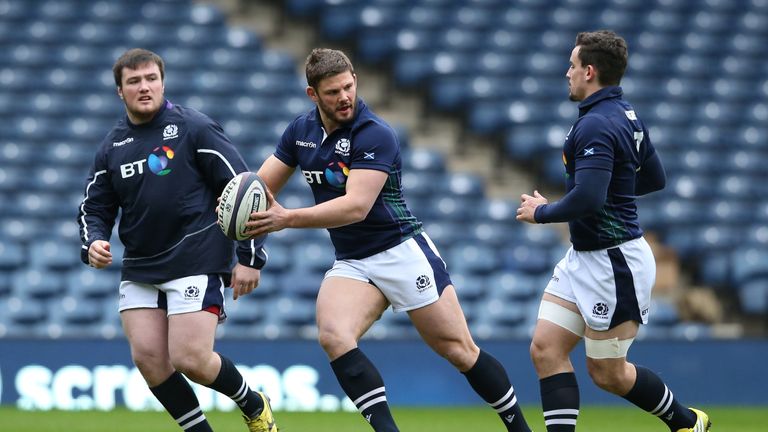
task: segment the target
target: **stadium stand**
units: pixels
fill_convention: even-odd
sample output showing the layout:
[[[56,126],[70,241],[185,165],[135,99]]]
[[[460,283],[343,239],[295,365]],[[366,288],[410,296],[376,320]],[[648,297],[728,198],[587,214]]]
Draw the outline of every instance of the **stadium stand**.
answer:
[[[626,94],[652,129],[651,134],[667,165],[670,181],[666,192],[643,200],[643,223],[679,254],[695,283],[705,283],[730,294],[738,293],[742,310],[765,315],[765,276],[749,268],[767,268],[768,259],[742,251],[745,239],[752,239],[765,222],[757,208],[765,206],[765,189],[756,170],[766,154],[768,139],[764,125],[768,117],[764,54],[767,46],[759,42],[764,39],[768,9],[763,1],[738,3],[723,1],[660,1],[638,7],[638,3],[606,0],[574,1],[514,1],[470,0],[405,2],[388,0],[356,1],[286,0],[286,11],[298,17],[318,16],[320,34],[331,42],[354,39],[357,56],[388,68],[397,85],[406,88],[424,88],[430,109],[453,113],[473,132],[502,137],[500,151],[510,158],[536,168],[534,173],[558,184],[563,174],[557,156],[567,126],[575,116],[574,106],[563,104],[566,61],[576,31],[610,27],[627,37],[632,53],[629,70],[623,84]],[[507,251],[506,265],[516,265],[515,252]]]
[[[612,0],[273,0],[288,16],[315,24],[320,39],[338,43],[354,40],[355,57],[390,74],[395,87],[422,91],[429,110],[452,115],[468,130],[497,142],[499,155],[529,167],[530,173],[558,187],[563,178],[558,149],[577,111],[565,98],[566,62],[576,31],[612,27],[627,37],[633,56],[623,87],[647,123],[668,168],[669,180],[666,191],[642,200],[642,222],[678,254],[694,283],[708,285],[737,300],[741,312],[754,316],[768,315],[768,191],[759,162],[768,157],[768,88],[765,38],[768,27],[768,5],[763,1],[731,2],[720,0],[631,2]],[[0,0],[0,112],[5,118],[0,127],[0,300],[9,313],[0,324],[3,337],[114,337],[120,333],[114,298],[120,266],[98,273],[79,264],[75,216],[94,148],[123,109],[115,96],[111,65],[118,54],[134,45],[156,50],[167,61],[167,98],[204,111],[220,122],[253,168],[269,154],[288,121],[310,106],[303,92],[304,80],[296,71],[302,60],[264,45],[261,35],[231,24],[218,6],[183,0],[98,0]],[[462,297],[468,321],[479,337],[526,337],[535,321],[538,295],[566,246],[558,229],[547,226],[521,226],[514,221],[516,201],[487,197],[482,177],[450,170],[444,153],[410,146],[408,132],[400,130],[406,174],[403,179],[407,199],[443,253]],[[222,337],[312,337],[313,295],[333,254],[326,233],[316,230],[291,230],[270,236],[270,264],[255,294],[229,304],[230,323],[219,330]],[[682,321],[670,299],[659,298],[654,309],[656,322],[640,335],[651,338],[711,338],[711,329]],[[386,314],[370,335],[374,338],[417,337],[404,314]],[[303,181],[295,175],[279,198],[287,208],[312,203]],[[113,253],[120,255],[123,247],[114,236]]]

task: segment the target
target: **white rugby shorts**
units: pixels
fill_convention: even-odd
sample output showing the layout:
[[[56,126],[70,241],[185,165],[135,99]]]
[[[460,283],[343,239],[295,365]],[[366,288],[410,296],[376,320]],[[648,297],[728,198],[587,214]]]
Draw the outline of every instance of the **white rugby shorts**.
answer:
[[[213,306],[218,306],[220,319],[224,318],[224,292],[225,284],[221,276],[216,274],[204,274],[185,277],[158,284],[151,284],[128,281],[121,281],[119,289],[119,311],[140,308],[158,308],[167,310],[167,315],[179,314],[203,310]]]
[[[326,272],[325,277],[340,277],[353,279],[372,284],[380,290],[391,304],[395,312],[417,309],[436,302],[445,287],[452,284],[445,264],[435,246],[426,234],[423,232],[387,250],[362,259],[352,259],[336,260],[331,269]]]
[[[616,247],[592,251],[577,251],[570,247],[565,256],[556,266],[545,292],[576,304],[588,327],[598,331],[606,331],[626,321],[633,320],[647,325],[652,288],[655,282],[656,270],[655,260],[650,247],[644,238],[640,237],[626,242]]]

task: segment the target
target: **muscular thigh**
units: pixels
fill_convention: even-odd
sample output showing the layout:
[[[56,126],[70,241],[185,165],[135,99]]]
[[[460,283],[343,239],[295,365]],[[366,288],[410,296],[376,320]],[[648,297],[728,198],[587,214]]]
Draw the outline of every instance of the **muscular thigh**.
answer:
[[[187,352],[192,351],[205,352],[213,350],[215,334],[219,319],[217,315],[207,311],[199,311],[186,313],[170,315],[168,319],[169,325],[169,347],[172,352]]]
[[[428,344],[433,345],[440,341],[449,340],[460,341],[471,343],[472,339],[454,287],[450,285],[444,289],[438,301],[422,308],[409,311],[410,318],[422,337]]]
[[[168,357],[168,323],[165,310],[161,309],[144,308],[124,310],[120,314],[125,334],[127,338],[134,356],[138,354],[151,355],[155,357]]]
[[[338,334],[342,334],[359,339],[381,315],[385,311],[389,304],[387,300],[378,288],[369,283],[345,277],[330,276],[325,278],[319,291],[316,304],[316,316],[318,327],[321,332],[328,331]]]

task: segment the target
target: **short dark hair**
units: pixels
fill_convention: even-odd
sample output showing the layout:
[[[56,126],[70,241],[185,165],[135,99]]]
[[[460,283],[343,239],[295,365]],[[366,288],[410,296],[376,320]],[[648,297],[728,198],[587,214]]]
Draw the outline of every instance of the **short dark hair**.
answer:
[[[164,80],[164,63],[161,57],[152,51],[140,48],[134,48],[127,51],[118,58],[113,67],[113,71],[115,82],[118,88],[122,87],[122,78],[123,68],[136,69],[147,63],[154,63],[158,65],[161,76],[161,80]]]
[[[308,85],[316,89],[319,82],[325,78],[349,71],[354,74],[354,69],[350,60],[342,51],[325,48],[314,48],[308,56],[305,63],[305,72]]]
[[[609,30],[601,30],[592,32],[581,32],[576,37],[575,45],[580,47],[578,57],[584,67],[588,65],[594,66],[598,72],[598,82],[602,85],[619,85],[628,64],[628,50],[626,41],[614,32]]]

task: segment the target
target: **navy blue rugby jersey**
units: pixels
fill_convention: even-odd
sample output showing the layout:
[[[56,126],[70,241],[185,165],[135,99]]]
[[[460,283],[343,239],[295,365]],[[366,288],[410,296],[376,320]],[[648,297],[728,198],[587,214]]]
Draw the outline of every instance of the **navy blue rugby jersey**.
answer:
[[[623,90],[617,86],[610,86],[595,92],[579,104],[579,117],[570,130],[564,142],[563,161],[565,165],[567,191],[573,190],[575,171],[587,168],[611,172],[606,201],[599,211],[568,222],[571,240],[575,250],[594,250],[612,247],[641,236],[643,232],[638,222],[635,190],[637,173],[645,161],[655,154],[655,150],[649,138],[648,131],[631,106],[623,97]]]
[[[329,135],[325,133],[319,113],[316,108],[296,118],[285,130],[274,154],[279,160],[291,167],[299,166],[318,204],[344,195],[349,169],[371,169],[387,172],[389,176],[365,220],[350,225],[328,229],[338,259],[358,259],[367,257],[395,246],[421,232],[423,224],[409,212],[402,193],[401,174],[402,165],[399,145],[395,132],[387,123],[373,113],[362,100],[358,98],[355,118],[348,124],[342,126]]]
[[[101,142],[88,178],[78,217],[82,244],[81,258],[87,265],[89,245],[96,240],[108,240],[120,210],[118,233],[125,248],[121,279],[145,283],[160,283],[190,275],[215,273],[229,274],[234,263],[234,243],[224,235],[217,225],[215,212],[216,200],[228,181],[238,173],[248,171],[248,167],[219,125],[202,113],[166,101],[151,122],[135,126],[125,117],[119,121]],[[237,258],[241,264],[260,269],[267,259],[260,240],[237,242]]]

